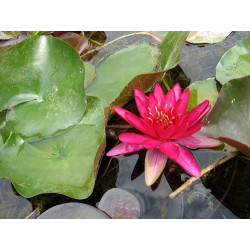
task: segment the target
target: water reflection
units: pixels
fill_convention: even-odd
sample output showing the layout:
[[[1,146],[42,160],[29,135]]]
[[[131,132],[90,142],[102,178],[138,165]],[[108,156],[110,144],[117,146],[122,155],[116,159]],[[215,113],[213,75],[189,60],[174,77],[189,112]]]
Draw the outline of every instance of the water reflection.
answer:
[[[173,218],[177,219],[186,218],[238,218],[225,207],[211,194],[210,190],[205,188],[200,179],[195,182],[188,188],[181,192],[180,194],[173,198],[169,198],[170,193],[174,190],[173,185],[170,185],[168,178],[170,168],[168,165],[162,176],[158,180],[155,187],[150,187],[146,186],[144,173],[139,168],[144,164],[140,162],[140,158],[138,154],[134,154],[129,156],[118,156],[117,158],[119,162],[119,170],[116,182],[117,187],[127,190],[136,196],[140,203],[142,208],[142,214],[141,218]],[[177,176],[180,169],[176,170],[174,175]],[[179,174],[179,181],[185,174]]]
[[[32,207],[29,201],[21,196],[15,195],[14,190],[13,192],[12,186],[9,180],[5,179],[0,179],[0,219],[21,219],[26,218],[27,215],[31,212],[32,208]]]

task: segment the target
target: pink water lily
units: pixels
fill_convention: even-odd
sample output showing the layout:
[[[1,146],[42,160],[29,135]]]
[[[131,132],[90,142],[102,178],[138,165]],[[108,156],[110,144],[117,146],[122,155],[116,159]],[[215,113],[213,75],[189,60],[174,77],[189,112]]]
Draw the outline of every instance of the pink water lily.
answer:
[[[122,133],[119,137],[121,143],[110,150],[106,156],[113,156],[135,152],[145,148],[147,151],[145,161],[145,181],[148,186],[152,185],[158,178],[162,172],[166,164],[168,158],[177,162],[182,168],[195,177],[200,177],[200,169],[195,159],[188,149],[215,147],[219,146],[221,142],[217,140],[207,137],[198,132],[204,123],[200,121],[207,113],[211,108],[208,99],[198,105],[190,111],[186,112],[191,90],[187,89],[182,93],[180,86],[178,83],[165,95],[162,88],[159,83],[156,83],[153,93],[150,93],[148,97],[139,89],[134,90],[135,99],[138,110],[141,116],[141,118],[130,112],[120,107],[114,107],[115,112],[127,122],[144,134],[130,133]]]

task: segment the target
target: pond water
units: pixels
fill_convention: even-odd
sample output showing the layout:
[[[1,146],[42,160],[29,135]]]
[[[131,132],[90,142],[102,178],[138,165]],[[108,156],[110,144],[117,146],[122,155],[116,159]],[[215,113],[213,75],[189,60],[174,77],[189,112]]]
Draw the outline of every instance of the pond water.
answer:
[[[149,187],[145,185],[144,167],[145,149],[138,153],[110,158],[104,154],[101,160],[95,187],[91,196],[84,200],[75,200],[59,194],[45,194],[36,196],[30,199],[26,199],[20,196],[8,180],[0,178],[0,218],[36,218],[43,212],[54,206],[70,202],[78,202],[97,207],[103,195],[112,188],[118,188],[128,191],[138,199],[141,211],[140,218],[250,218],[250,214],[249,159],[240,153],[207,173],[172,198],[168,196],[183,185],[190,177],[174,162],[169,160],[163,173],[153,186]],[[250,34],[250,32],[234,32],[222,42],[214,44],[195,45],[184,43],[180,64],[167,73],[166,78],[170,86],[177,82],[184,88],[193,82],[215,76],[215,68],[222,55],[238,41]],[[84,54],[83,59],[95,65],[99,65],[104,59],[119,49],[139,43],[145,39],[154,44],[160,43],[152,36],[145,34],[125,36],[131,32],[101,32],[93,35],[89,32],[85,35],[93,40],[90,47]],[[191,150],[202,170],[206,168],[219,160],[229,156],[235,151],[232,147],[226,146],[216,150],[207,149]],[[124,127],[125,123],[118,116],[113,116],[108,123],[107,131],[107,145],[105,153],[117,143],[118,135],[122,132],[128,131],[132,129]],[[97,46],[95,42],[102,43],[111,43],[103,49],[92,51]],[[124,107],[136,113],[135,104],[133,100]],[[123,35],[124,39],[117,39]]]

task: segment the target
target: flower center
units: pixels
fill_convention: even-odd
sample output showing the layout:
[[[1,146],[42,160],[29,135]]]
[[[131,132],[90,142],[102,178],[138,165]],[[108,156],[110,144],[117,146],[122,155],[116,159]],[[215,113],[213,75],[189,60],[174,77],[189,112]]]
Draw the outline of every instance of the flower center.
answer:
[[[160,124],[165,128],[173,126],[176,119],[176,118],[174,115],[174,108],[171,103],[169,108],[169,110],[166,103],[164,110],[163,110],[158,106],[153,107],[156,109],[153,112],[149,106],[148,109],[148,119],[151,123],[151,125],[156,124]]]

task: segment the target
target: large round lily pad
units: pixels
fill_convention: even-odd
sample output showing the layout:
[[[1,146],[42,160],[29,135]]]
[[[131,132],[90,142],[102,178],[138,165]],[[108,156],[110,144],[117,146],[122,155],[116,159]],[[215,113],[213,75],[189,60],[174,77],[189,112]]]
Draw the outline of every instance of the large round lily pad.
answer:
[[[221,86],[214,78],[209,78],[204,80],[195,82],[188,86],[188,87],[190,90],[190,97],[188,105],[188,110],[190,110],[192,109],[202,102],[206,100],[209,100],[209,104],[213,107],[215,103],[219,93]]]
[[[98,208],[103,211],[107,213],[111,218],[116,219],[120,218],[121,219],[137,219],[140,217],[141,213],[141,209],[140,204],[136,197],[134,195],[127,191],[119,188],[113,188],[105,193],[102,198],[98,205]]]
[[[222,57],[216,68],[216,78],[221,84],[225,84],[228,81],[232,79],[241,77],[246,76],[250,74],[250,35],[245,38],[239,42],[225,53]]]
[[[250,76],[246,76],[241,78],[232,80],[226,83],[222,88],[214,107],[208,116],[206,122],[202,128],[202,132],[209,136],[218,138],[223,141],[235,147],[244,153],[250,156],[250,89]]]
[[[49,209],[39,216],[37,219],[109,219],[109,218],[106,214],[99,210],[89,205],[85,204],[78,203],[72,202],[73,203],[68,203],[55,206]]]
[[[136,76],[140,74],[147,73],[151,73],[156,71],[157,67],[159,67],[160,52],[159,52],[158,48],[145,42],[139,45],[123,49],[113,54],[106,59],[96,70],[96,76],[94,80],[90,86],[86,89],[86,93],[90,96],[94,96],[105,99],[110,103],[117,97],[126,85],[128,83]]]
[[[86,100],[84,90],[84,65],[77,52],[69,45],[51,36],[36,36],[38,37],[29,38],[9,49],[0,56],[0,111],[11,108],[7,116],[7,122],[3,130],[14,131],[27,137],[35,135],[42,137],[48,136],[59,130],[67,128],[75,124],[80,121],[84,113],[86,105]]]
[[[18,135],[12,133],[0,152],[0,178],[9,178],[12,182],[18,192],[25,197],[31,197],[43,193],[60,193],[76,199],[83,199],[89,196],[92,192],[95,180],[93,167],[96,153],[99,146],[98,139],[96,135],[96,126],[83,124],[84,125],[78,125],[60,135],[34,142],[23,141]]]
[[[195,44],[204,43],[217,43],[222,41],[233,31],[193,31],[191,32],[190,32],[186,40],[187,42]]]

